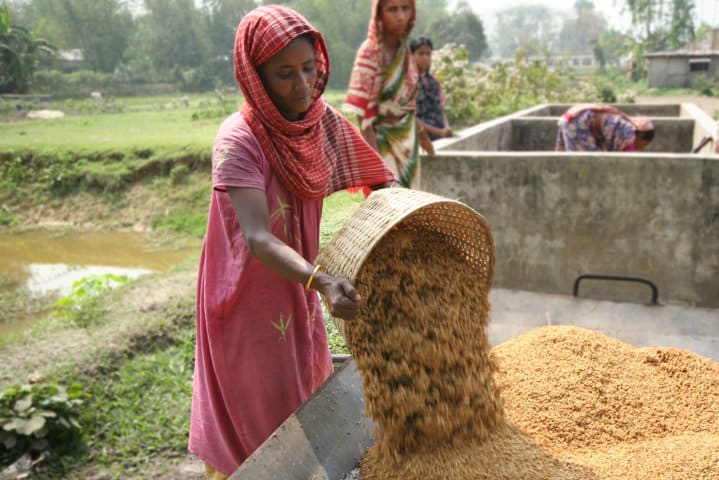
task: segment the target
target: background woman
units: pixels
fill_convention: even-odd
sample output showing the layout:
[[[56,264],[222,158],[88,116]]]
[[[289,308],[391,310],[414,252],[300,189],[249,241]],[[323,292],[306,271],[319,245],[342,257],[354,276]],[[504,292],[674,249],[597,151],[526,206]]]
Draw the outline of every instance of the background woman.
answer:
[[[337,190],[361,186],[387,186],[397,183],[377,153],[364,140],[353,125],[321,99],[329,76],[329,60],[325,43],[319,32],[297,13],[283,6],[264,6],[247,13],[238,26],[234,48],[235,74],[245,100],[242,110],[226,119],[220,128],[213,147],[213,187],[207,230],[200,262],[197,293],[197,339],[189,450],[205,462],[208,479],[226,479],[333,371],[318,291],[324,298],[330,312],[338,318],[351,319],[360,311],[360,295],[347,279],[330,276],[313,263],[319,250],[319,228],[324,198]]]
[[[642,150],[647,147],[654,137],[654,125],[648,117],[642,116],[632,117],[612,106],[601,104],[582,104],[574,106],[565,112],[559,120],[555,151],[627,151]]]
[[[410,186],[415,175],[419,158],[419,128],[416,120],[415,105],[417,94],[417,67],[408,48],[408,37],[415,23],[416,9],[414,0],[373,0],[371,15],[367,37],[357,52],[344,109],[357,115],[360,129],[363,136],[383,157],[387,165],[398,177],[402,186]],[[430,141],[421,145],[432,154]]]
[[[453,131],[449,128],[444,106],[444,93],[437,79],[430,71],[432,57],[433,45],[429,37],[421,36],[410,41],[410,49],[414,56],[419,71],[419,92],[416,103],[416,111],[417,117],[427,132],[431,140],[453,136]]]

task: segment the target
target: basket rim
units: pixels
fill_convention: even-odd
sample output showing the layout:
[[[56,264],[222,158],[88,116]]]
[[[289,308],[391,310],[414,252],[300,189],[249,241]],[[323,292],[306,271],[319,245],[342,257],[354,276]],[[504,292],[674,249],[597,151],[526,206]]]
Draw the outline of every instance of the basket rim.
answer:
[[[353,282],[367,259],[384,237],[401,222],[427,208],[442,205],[446,205],[467,211],[487,233],[488,246],[490,250],[488,269],[488,280],[487,289],[491,288],[494,275],[495,261],[495,246],[491,228],[486,218],[470,206],[460,201],[444,197],[428,192],[416,190],[408,190],[414,195],[418,195],[406,210],[394,217],[384,226],[372,232],[371,241],[364,245],[361,255],[355,258],[355,270],[351,275],[349,279]],[[389,196],[399,194],[409,191],[405,188],[388,188],[373,192],[364,202],[368,202],[379,196]],[[334,236],[341,237],[345,232],[350,222],[348,221]],[[334,238],[324,247],[323,251],[328,250],[332,245]],[[329,270],[328,273],[334,274]]]

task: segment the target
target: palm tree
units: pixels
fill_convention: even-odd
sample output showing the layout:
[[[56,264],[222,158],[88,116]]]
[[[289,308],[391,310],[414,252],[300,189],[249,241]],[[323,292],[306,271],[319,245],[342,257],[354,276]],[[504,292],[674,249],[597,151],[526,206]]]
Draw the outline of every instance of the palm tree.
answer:
[[[7,6],[5,2],[0,9],[0,93],[22,93],[27,91],[38,63],[38,55],[42,53],[53,53],[54,49],[46,40],[35,37],[35,33],[24,27],[11,23],[9,11]]]

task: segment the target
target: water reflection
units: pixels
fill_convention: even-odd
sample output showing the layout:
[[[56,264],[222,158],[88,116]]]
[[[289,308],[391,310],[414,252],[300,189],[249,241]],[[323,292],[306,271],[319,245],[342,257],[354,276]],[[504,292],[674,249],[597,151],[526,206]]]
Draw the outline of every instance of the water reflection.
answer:
[[[73,282],[89,275],[104,274],[126,275],[132,279],[150,272],[163,271],[185,260],[190,256],[199,254],[201,240],[188,240],[169,242],[161,242],[147,234],[131,232],[85,232],[38,230],[14,234],[0,233],[0,274],[6,281],[0,283],[5,288],[19,289],[24,288],[37,295],[56,291],[58,296],[67,294],[71,290]]]
[[[30,275],[27,280],[26,285],[30,292],[36,295],[56,292],[60,296],[67,295],[71,290],[72,284],[81,279],[90,275],[100,275],[105,274],[124,275],[131,279],[136,278],[144,274],[152,272],[152,270],[141,268],[124,268],[98,265],[86,266],[59,264],[31,264],[28,266]]]

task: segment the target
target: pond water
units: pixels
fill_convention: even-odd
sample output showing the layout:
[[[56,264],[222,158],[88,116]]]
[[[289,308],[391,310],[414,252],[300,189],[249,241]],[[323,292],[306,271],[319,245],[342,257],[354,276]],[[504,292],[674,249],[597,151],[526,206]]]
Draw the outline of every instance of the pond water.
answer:
[[[100,274],[126,275],[132,279],[151,272],[163,271],[185,260],[192,255],[199,255],[201,240],[184,240],[180,242],[161,242],[147,234],[131,232],[86,232],[35,230],[21,233],[0,233],[0,274],[6,281],[3,288],[19,289],[25,288],[35,295],[52,294],[58,297],[70,293],[73,282],[89,275]],[[0,310],[0,334],[22,329],[28,321],[8,322]]]

